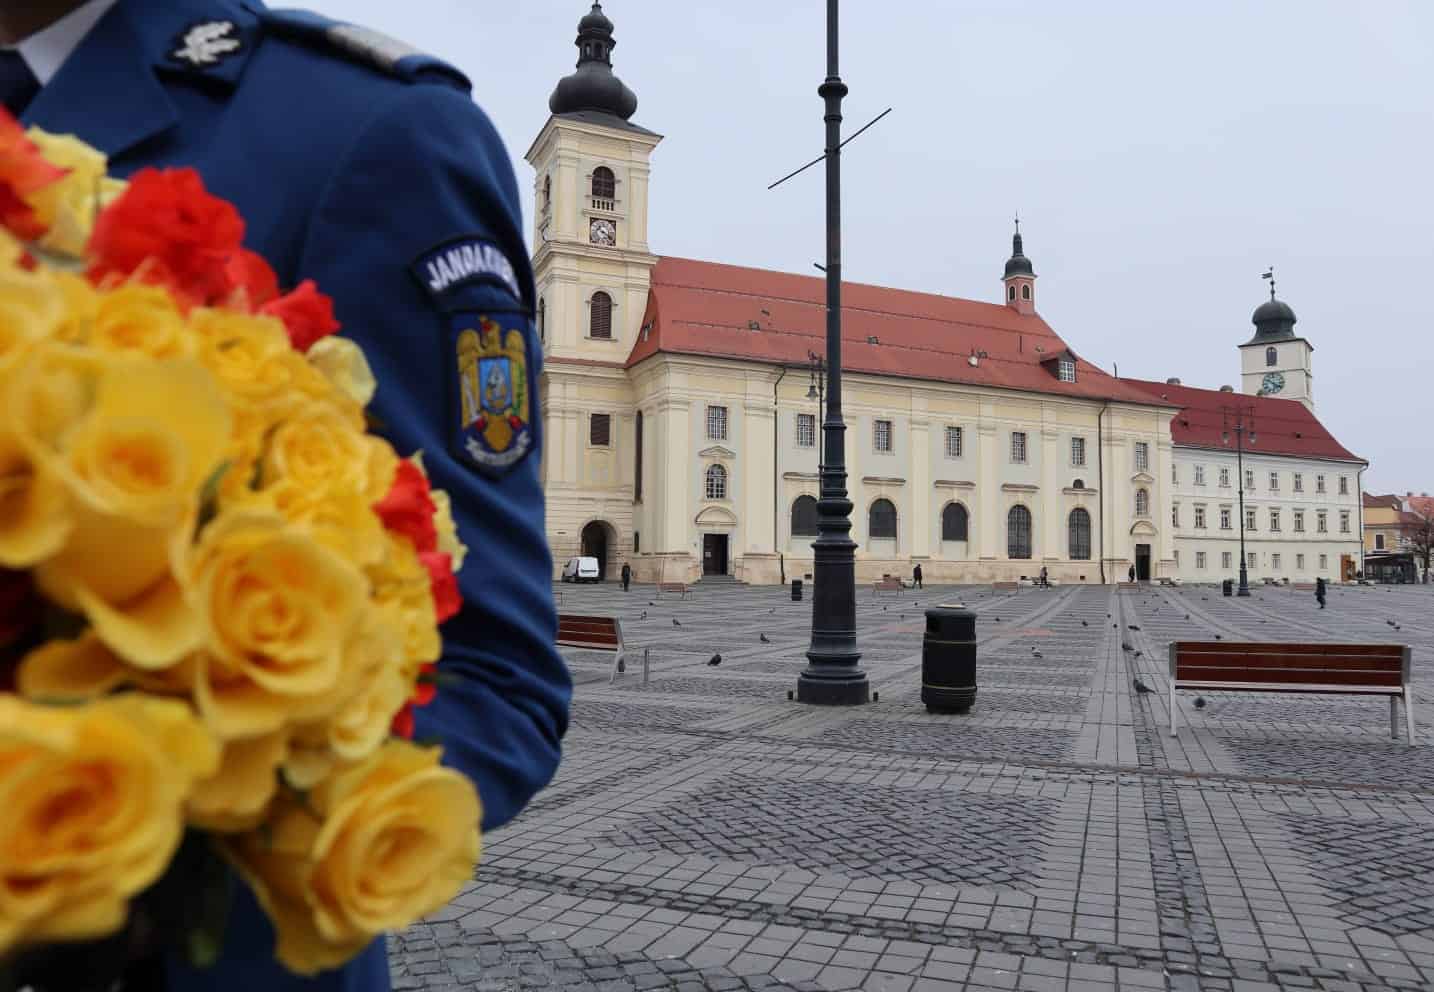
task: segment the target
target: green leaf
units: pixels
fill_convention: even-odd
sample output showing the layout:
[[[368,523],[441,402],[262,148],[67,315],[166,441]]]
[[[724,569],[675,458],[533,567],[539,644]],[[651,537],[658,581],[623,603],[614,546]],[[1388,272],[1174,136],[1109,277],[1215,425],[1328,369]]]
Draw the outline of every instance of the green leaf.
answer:
[[[218,466],[205,481],[201,487],[200,504],[196,533],[200,532],[217,515],[219,488],[224,478],[232,466],[232,462],[224,461]]]

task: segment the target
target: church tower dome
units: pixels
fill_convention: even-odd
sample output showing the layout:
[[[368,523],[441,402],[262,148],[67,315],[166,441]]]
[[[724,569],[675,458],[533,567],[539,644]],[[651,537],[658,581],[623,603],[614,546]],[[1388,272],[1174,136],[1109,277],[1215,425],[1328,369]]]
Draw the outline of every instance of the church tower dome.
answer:
[[[1262,276],[1269,282],[1270,298],[1257,307],[1251,316],[1256,333],[1240,346],[1242,369],[1242,390],[1245,394],[1294,399],[1313,409],[1312,345],[1294,330],[1297,319],[1292,307],[1276,297],[1274,273],[1272,268]]]
[[[1023,240],[1019,228],[1018,217],[1012,242],[1012,253],[1005,265],[1003,280],[1005,288],[1005,301],[1008,306],[1022,314],[1035,314],[1035,299],[1034,282],[1036,278],[1031,261],[1023,252]]]
[[[637,96],[612,71],[611,53],[616,44],[613,23],[605,14],[599,2],[594,2],[591,11],[580,19],[576,41],[580,54],[575,72],[560,80],[549,99],[550,111],[556,115],[584,111],[610,114],[625,121],[630,119],[637,109]]]

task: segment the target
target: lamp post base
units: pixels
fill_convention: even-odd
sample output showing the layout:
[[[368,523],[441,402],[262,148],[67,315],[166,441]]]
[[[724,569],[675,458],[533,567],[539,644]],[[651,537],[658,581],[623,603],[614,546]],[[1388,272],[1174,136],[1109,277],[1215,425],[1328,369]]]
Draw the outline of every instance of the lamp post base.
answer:
[[[862,705],[870,702],[870,685],[864,671],[827,673],[809,668],[800,674],[797,689],[797,701],[808,704],[837,706]]]

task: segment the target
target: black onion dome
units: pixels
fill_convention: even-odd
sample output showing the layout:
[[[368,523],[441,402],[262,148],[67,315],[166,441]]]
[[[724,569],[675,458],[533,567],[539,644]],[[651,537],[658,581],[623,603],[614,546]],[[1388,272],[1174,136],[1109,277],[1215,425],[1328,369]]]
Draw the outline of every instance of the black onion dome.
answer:
[[[575,72],[559,81],[549,100],[550,111],[555,115],[584,111],[603,112],[627,120],[635,113],[638,101],[636,95],[612,72],[611,53],[616,43],[613,37],[613,22],[603,13],[600,3],[594,2],[591,11],[579,21],[576,43],[581,53]]]
[[[1012,255],[1005,265],[1004,278],[1010,278],[1014,276],[1029,276],[1034,277],[1032,262],[1024,255],[1022,237],[1018,231],[1013,237],[1013,246]]]
[[[1293,328],[1297,318],[1292,308],[1285,303],[1273,297],[1256,308],[1251,318],[1256,328],[1256,338],[1261,339],[1288,338],[1294,336]]]

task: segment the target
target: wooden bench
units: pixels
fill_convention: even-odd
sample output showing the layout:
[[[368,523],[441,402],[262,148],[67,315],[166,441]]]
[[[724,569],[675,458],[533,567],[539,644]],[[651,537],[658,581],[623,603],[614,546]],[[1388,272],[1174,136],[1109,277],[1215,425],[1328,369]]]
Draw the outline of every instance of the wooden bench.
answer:
[[[1176,690],[1267,692],[1297,692],[1327,694],[1381,695],[1390,697],[1391,738],[1398,738],[1398,702],[1403,699],[1409,745],[1415,745],[1410,647],[1396,644],[1330,644],[1175,641],[1169,646],[1171,736],[1177,735]]]
[[[657,585],[657,598],[661,598],[664,592],[678,594],[680,598],[684,599],[690,597],[690,587],[683,583],[667,582],[659,582]]]
[[[591,651],[614,652],[613,666],[610,678],[610,685],[615,681],[616,675],[625,671],[624,646],[619,619],[613,617],[570,615],[559,614],[556,645]]]
[[[893,577],[886,577],[873,583],[873,596],[885,591],[900,592],[904,588],[901,580]]]
[[[992,583],[993,590],[1000,591],[1018,591],[1020,583],[1016,581],[1000,581]]]

